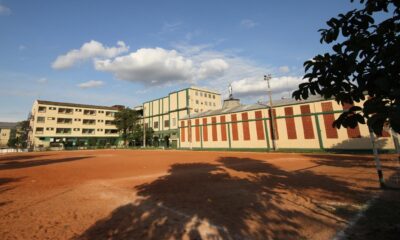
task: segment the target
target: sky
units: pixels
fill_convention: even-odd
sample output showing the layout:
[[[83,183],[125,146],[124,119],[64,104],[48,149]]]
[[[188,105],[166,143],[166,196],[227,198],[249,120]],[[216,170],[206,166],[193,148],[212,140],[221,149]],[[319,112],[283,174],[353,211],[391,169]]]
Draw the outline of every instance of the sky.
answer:
[[[303,62],[329,50],[329,46],[321,45],[318,30],[326,27],[326,21],[340,13],[356,8],[356,4],[346,0],[308,0],[304,1],[288,0],[252,0],[244,1],[234,0],[170,1],[140,0],[135,1],[109,0],[64,1],[58,0],[0,0],[0,121],[18,121],[26,119],[33,103],[37,99],[109,106],[118,104],[133,107],[141,104],[145,101],[162,97],[173,91],[191,86],[199,86],[219,91],[225,98],[228,93],[228,85],[232,84],[234,97],[240,98],[243,103],[253,103],[266,99],[267,87],[262,75],[272,74],[271,86],[275,99],[289,96],[301,81],[304,74]]]

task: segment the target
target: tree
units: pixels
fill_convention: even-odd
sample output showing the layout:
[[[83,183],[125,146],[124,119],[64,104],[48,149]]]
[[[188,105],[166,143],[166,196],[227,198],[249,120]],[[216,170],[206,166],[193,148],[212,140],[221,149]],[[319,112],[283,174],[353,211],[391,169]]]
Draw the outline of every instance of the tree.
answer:
[[[124,145],[127,146],[129,137],[132,133],[135,125],[138,121],[139,115],[137,111],[133,110],[128,107],[124,108],[121,108],[115,115],[115,124],[117,128],[121,133],[121,136],[124,141]]]
[[[320,30],[321,38],[320,42],[332,45],[333,52],[315,56],[312,60],[306,61],[304,65],[306,74],[304,76],[308,81],[299,85],[299,89],[292,94],[295,99],[307,99],[310,94],[314,95],[319,94],[325,98],[333,98],[340,104],[352,104],[366,99],[366,95],[368,96],[362,107],[354,106],[347,111],[343,112],[333,125],[338,128],[342,126],[352,128],[356,127],[358,123],[367,124],[377,135],[381,135],[384,126],[389,126],[395,131],[400,133],[400,38],[399,34],[400,28],[400,0],[359,0],[363,7],[359,10],[355,9],[344,14],[339,14],[337,18],[332,18],[326,23],[330,28]]]
[[[16,128],[11,130],[10,139],[9,139],[7,144],[9,147],[16,148],[26,148],[27,146],[28,136],[30,129],[30,124],[29,120],[24,120],[26,121],[22,121],[17,124]]]
[[[138,123],[139,124],[135,124],[134,128],[131,135],[130,136],[130,140],[133,141],[133,140],[137,143],[141,142],[142,144],[143,142],[143,125]],[[146,142],[148,142],[152,139],[154,132],[152,128],[146,128]]]

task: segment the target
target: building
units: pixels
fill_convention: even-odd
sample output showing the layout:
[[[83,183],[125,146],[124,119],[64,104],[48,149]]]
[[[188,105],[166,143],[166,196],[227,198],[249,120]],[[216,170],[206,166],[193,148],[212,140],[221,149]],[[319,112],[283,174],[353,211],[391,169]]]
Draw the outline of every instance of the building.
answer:
[[[96,144],[98,145],[113,144],[118,139],[119,135],[118,131],[114,123],[114,116],[120,106],[111,106],[113,107],[80,104],[37,100],[33,104],[30,121],[31,132],[29,134],[28,140],[31,147],[38,148],[63,145],[64,146],[80,146]]]
[[[15,137],[14,135],[16,134],[16,130],[18,123],[14,122],[0,122],[0,148],[7,148],[8,146],[8,142],[10,138]]]
[[[154,137],[155,135],[153,146],[162,145],[168,147],[178,147],[178,123],[181,118],[189,115],[190,114],[194,114],[201,113],[206,111],[220,109],[221,107],[221,96],[218,92],[198,87],[190,87],[188,88],[169,93],[168,96],[153,100],[143,103],[143,117],[145,124],[145,128],[151,127],[154,131]]]
[[[221,109],[205,111],[181,118],[179,124],[180,149],[196,149],[213,150],[217,149],[226,150],[249,150],[266,151],[273,150],[275,144],[276,149],[292,151],[297,150],[364,150],[372,148],[369,131],[367,125],[360,125],[353,129],[349,128],[343,128],[337,129],[332,126],[333,121],[344,111],[352,106],[348,105],[342,106],[333,100],[327,100],[317,97],[312,97],[305,101],[296,101],[292,99],[285,99],[273,102],[272,117],[269,108],[266,104],[241,105],[238,99],[226,99]],[[378,148],[382,149],[391,150],[395,148],[393,140],[389,132],[385,131],[376,141]],[[272,129],[277,131],[273,138]]]

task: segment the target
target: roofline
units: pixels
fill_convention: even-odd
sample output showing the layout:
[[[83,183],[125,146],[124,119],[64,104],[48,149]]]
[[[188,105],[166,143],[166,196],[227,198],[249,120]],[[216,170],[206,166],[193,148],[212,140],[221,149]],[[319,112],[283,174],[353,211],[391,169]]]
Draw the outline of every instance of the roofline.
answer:
[[[88,108],[96,109],[113,110],[118,110],[118,108],[117,107],[105,106],[96,105],[84,104],[73,103],[63,102],[57,102],[53,101],[41,100],[37,99],[39,100],[36,100],[37,103],[42,105],[46,105],[63,106],[71,107]]]

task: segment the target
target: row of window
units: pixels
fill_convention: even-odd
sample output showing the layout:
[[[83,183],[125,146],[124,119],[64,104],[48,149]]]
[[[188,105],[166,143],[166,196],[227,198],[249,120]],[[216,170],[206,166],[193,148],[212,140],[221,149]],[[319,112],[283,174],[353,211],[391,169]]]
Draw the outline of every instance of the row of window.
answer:
[[[57,122],[57,123],[62,124],[72,124],[72,121],[78,122],[82,121],[83,124],[94,125],[96,122],[96,120],[94,119],[83,119],[83,121],[79,118],[71,119],[73,118],[57,118]],[[101,123],[105,122],[105,125],[114,125],[115,123],[114,121],[110,120],[106,120],[98,119],[97,122],[99,123]],[[37,118],[37,122],[40,123],[45,123],[45,117],[41,116],[38,116]],[[52,120],[50,121],[56,120],[56,118],[54,117],[47,117],[47,120]]]
[[[74,129],[68,128],[56,128],[56,133],[59,134],[71,134],[72,131],[76,132],[78,131],[82,131],[82,134],[93,134],[96,132],[94,131],[101,132],[105,131],[105,134],[117,134],[119,130],[115,129],[97,129],[81,128],[83,129],[77,128],[72,128]],[[44,128],[42,127],[37,127],[34,131],[38,134],[43,134],[44,130]],[[45,129],[48,131],[54,131],[54,128],[49,128],[51,127]]]
[[[214,94],[199,92],[200,91],[196,91],[195,94],[197,96],[204,97],[202,96],[214,99],[216,98]]]
[[[96,115],[96,113],[101,114],[106,114],[106,116],[113,117],[115,114],[115,112],[109,111],[97,110],[99,111],[94,110],[82,109],[62,108],[58,108],[58,113],[63,114],[73,114],[74,110],[76,111],[74,112],[83,112],[84,115]],[[47,109],[47,107],[43,106],[39,106],[38,111],[40,113],[45,113]],[[55,107],[49,107],[49,110],[57,110],[57,108]]]
[[[169,128],[170,126],[170,121],[168,120],[164,120],[164,128]],[[154,121],[153,123],[153,127],[154,129],[158,129],[159,127],[159,123],[158,121]],[[172,126],[176,126],[176,118],[172,118]],[[148,127],[148,125],[146,122],[146,127]]]
[[[206,106],[216,106],[216,103],[214,102],[215,103],[211,102],[204,101],[206,102],[200,102],[199,100],[195,100],[196,105],[197,104],[199,104],[203,105],[204,104]]]

